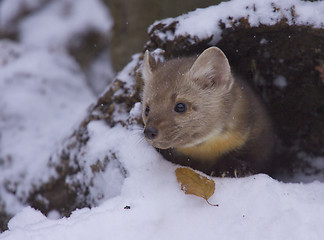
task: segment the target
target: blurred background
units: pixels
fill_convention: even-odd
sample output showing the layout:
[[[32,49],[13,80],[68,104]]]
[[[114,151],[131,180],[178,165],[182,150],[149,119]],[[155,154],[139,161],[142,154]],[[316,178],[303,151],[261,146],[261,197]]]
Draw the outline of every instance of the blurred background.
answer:
[[[142,51],[145,43],[148,39],[147,29],[154,21],[170,17],[175,17],[198,8],[202,8],[219,3],[221,0],[174,0],[170,1],[142,0],[129,1],[125,0],[92,0],[88,1],[82,0],[78,1],[64,0],[1,0],[0,5],[0,39],[11,39],[20,42],[40,46],[46,45],[53,49],[64,46],[67,51],[75,58],[87,75],[87,81],[95,94],[99,94],[111,80],[116,72],[120,71],[130,60],[133,54]]]

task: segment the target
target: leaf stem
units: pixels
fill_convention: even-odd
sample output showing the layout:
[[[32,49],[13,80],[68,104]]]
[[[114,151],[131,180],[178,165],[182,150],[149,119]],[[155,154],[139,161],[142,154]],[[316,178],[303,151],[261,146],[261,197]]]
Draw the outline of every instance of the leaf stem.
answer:
[[[205,199],[208,204],[212,206],[218,207],[220,205],[216,204],[213,204],[208,201],[208,199]]]

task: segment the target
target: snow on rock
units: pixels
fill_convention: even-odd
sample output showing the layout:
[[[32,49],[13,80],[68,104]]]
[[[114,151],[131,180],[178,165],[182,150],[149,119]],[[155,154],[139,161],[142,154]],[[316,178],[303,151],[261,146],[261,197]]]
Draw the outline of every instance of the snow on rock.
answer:
[[[180,36],[185,36],[189,35],[201,39],[207,39],[212,36],[211,44],[217,43],[221,38],[222,29],[221,25],[225,25],[222,27],[229,27],[240,24],[240,20],[246,18],[248,23],[252,27],[259,26],[260,24],[271,25],[278,23],[284,19],[291,25],[309,25],[314,27],[321,28],[324,26],[323,14],[324,10],[324,3],[321,1],[313,2],[294,0],[281,1],[279,0],[264,0],[260,1],[250,0],[231,0],[233,1],[223,2],[216,6],[212,6],[205,9],[198,9],[175,18],[170,18],[158,21],[155,22],[148,30],[148,32],[156,31],[156,35],[163,41],[171,41]],[[176,23],[176,28],[174,32],[172,31],[161,32],[157,29],[153,29],[158,25],[170,25]]]
[[[138,101],[138,97],[134,95],[135,73],[135,69],[139,61],[140,54],[135,54],[131,62],[118,74],[114,83],[106,89],[96,104],[92,105],[89,109],[89,115],[85,118],[84,123],[80,125],[78,131],[80,134],[75,134],[65,142],[62,148],[58,149],[51,157],[51,163],[52,167],[60,167],[65,159],[66,152],[68,155],[68,163],[71,168],[78,169],[76,172],[69,173],[66,182],[74,191],[78,193],[81,205],[87,205],[96,206],[106,200],[119,194],[125,178],[129,173],[128,169],[120,161],[120,148],[125,142],[117,140],[119,135],[118,130],[112,132],[107,124],[113,126],[122,124],[133,131],[126,131],[131,135],[141,135],[140,141],[145,141],[142,134],[142,128],[138,126],[138,119],[141,118],[141,105]],[[132,95],[136,100],[130,100],[134,103],[137,102],[134,108],[127,107],[130,103],[126,104],[127,98],[125,95]],[[127,144],[128,150],[132,155],[132,144]]]
[[[297,156],[299,161],[305,163],[301,172],[301,169],[296,169],[294,172],[294,181],[297,182],[312,182],[317,180],[318,181],[324,182],[324,174],[323,176],[324,168],[324,157],[322,156],[312,156],[304,152],[300,152]]]
[[[44,47],[53,49],[63,47],[70,44],[69,41],[71,41],[73,37],[86,33],[89,31],[96,31],[105,35],[109,32],[112,26],[112,20],[106,8],[100,0],[79,0],[76,5],[73,0],[55,0],[57,1],[52,1],[46,6],[36,13],[29,16],[20,24],[20,38],[22,42],[28,45],[40,47]],[[78,44],[77,40],[75,39],[73,44]],[[89,14],[94,10],[96,14]]]
[[[107,88],[108,83],[107,85],[108,80],[113,79],[115,75],[111,65],[111,61],[110,56],[108,51],[106,50],[99,54],[99,56],[91,63],[87,72],[87,78],[91,80],[92,81],[88,81],[91,86],[91,87],[96,95],[101,95],[99,94],[103,93],[103,90]]]
[[[120,127],[113,130],[108,130],[104,123],[100,121],[98,122],[90,122],[87,129],[90,137],[82,156],[79,159],[78,163],[83,170],[79,172],[76,176],[71,177],[67,182],[72,184],[72,186],[84,185],[88,187],[90,201],[92,205],[98,205],[104,200],[116,196],[120,193],[125,177],[127,173],[123,164],[116,160],[119,156],[120,151],[119,146],[125,144],[123,140],[126,136],[120,134]],[[132,147],[129,151],[133,151]]]
[[[0,165],[1,171],[0,182],[5,183],[7,190],[16,194],[20,199],[24,199],[31,188],[34,179],[46,181],[53,173],[46,170],[50,154],[54,151],[61,141],[71,133],[73,128],[84,116],[87,108],[94,98],[85,84],[85,77],[74,60],[63,52],[51,52],[47,50],[28,48],[22,45],[5,40],[0,40],[0,129],[1,133],[0,144]],[[1,197],[7,193],[0,187]]]
[[[12,32],[17,30],[15,26],[15,22],[20,18],[20,16],[29,12],[37,9],[50,0],[2,0],[0,3],[0,33],[12,33]]]
[[[55,0],[57,1],[41,0],[34,1],[26,0],[5,0],[0,7],[4,13],[3,22],[2,27],[0,24],[0,32],[5,34],[9,31],[16,35],[20,42],[28,46],[51,49],[52,51],[64,49],[75,57],[87,74],[87,81],[94,93],[99,94],[111,81],[114,75],[109,57],[109,51],[108,47],[110,31],[113,25],[113,21],[108,10],[101,0],[81,0],[77,1],[69,0]],[[95,61],[91,62],[95,57]],[[105,48],[104,52],[101,51]]]

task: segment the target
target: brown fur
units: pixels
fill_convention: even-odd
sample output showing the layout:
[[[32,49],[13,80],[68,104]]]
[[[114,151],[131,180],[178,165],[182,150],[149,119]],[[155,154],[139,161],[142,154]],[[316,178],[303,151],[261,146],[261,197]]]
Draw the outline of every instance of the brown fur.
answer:
[[[198,58],[187,58],[173,59],[163,63],[156,63],[152,56],[147,51],[145,54],[142,73],[144,81],[143,100],[143,118],[145,125],[145,133],[147,141],[160,150],[167,159],[183,165],[187,165],[212,175],[241,176],[258,172],[267,172],[270,165],[269,159],[272,151],[273,143],[273,133],[270,120],[261,102],[245,82],[238,78],[233,76],[227,59],[221,50],[215,47],[211,47],[203,52]],[[180,113],[175,111],[175,106],[178,102],[186,105],[186,112]],[[146,109],[149,105],[149,111],[146,117]]]

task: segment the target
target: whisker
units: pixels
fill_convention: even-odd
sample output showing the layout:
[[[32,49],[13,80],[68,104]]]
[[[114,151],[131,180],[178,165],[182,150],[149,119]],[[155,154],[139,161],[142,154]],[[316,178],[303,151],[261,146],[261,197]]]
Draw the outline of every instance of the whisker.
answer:
[[[141,144],[145,141],[146,141],[144,137],[143,136],[139,137],[135,142],[135,145],[140,145]]]

